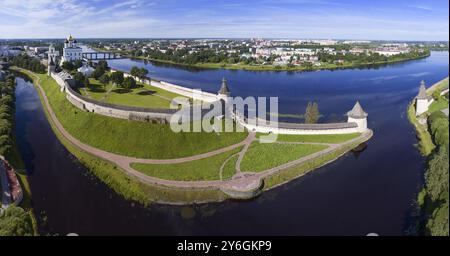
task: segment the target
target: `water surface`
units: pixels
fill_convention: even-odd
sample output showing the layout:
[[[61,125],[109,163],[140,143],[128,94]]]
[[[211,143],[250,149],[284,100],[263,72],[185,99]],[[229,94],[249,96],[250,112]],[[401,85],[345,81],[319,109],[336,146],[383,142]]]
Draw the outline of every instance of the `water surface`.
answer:
[[[316,101],[324,117],[321,121],[345,121],[344,113],[358,100],[369,115],[368,124],[375,134],[361,154],[349,153],[336,161],[288,184],[267,192],[255,200],[243,202],[236,201],[190,207],[156,206],[145,208],[123,199],[89,173],[58,141],[47,122],[36,92],[32,85],[21,78],[17,78],[16,131],[21,152],[24,156],[30,179],[34,207],[41,233],[64,234],[72,232],[83,234],[143,234],[156,235],[163,234],[204,235],[218,234],[239,235],[363,235],[374,232],[384,235],[397,235],[403,233],[414,207],[413,202],[420,188],[424,161],[414,146],[416,142],[415,133],[406,116],[406,106],[417,93],[420,80],[425,80],[430,85],[448,76],[448,52],[433,52],[429,58],[368,69],[356,69],[309,72],[262,72],[219,70],[192,70],[166,65],[156,65],[142,61],[125,59],[109,61],[110,66],[127,71],[134,65],[146,67],[151,77],[215,93],[219,88],[222,77],[227,77],[233,96],[279,96],[279,112],[289,114],[303,114],[308,101]]]

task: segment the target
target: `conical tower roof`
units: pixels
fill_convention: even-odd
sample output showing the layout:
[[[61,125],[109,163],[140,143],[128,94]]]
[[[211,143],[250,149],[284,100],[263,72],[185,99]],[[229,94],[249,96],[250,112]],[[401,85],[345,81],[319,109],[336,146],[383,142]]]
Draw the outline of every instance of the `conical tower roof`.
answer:
[[[227,85],[227,81],[224,77],[222,80],[222,83],[219,91],[217,92],[220,94],[229,95],[230,93],[230,91]]]
[[[425,85],[425,83],[422,79],[421,84],[419,88],[419,92],[417,98],[418,99],[428,99],[428,94],[427,96]]]
[[[347,116],[350,117],[357,119],[359,119],[366,118],[368,115],[362,108],[358,100],[354,106],[351,111],[347,112]]]

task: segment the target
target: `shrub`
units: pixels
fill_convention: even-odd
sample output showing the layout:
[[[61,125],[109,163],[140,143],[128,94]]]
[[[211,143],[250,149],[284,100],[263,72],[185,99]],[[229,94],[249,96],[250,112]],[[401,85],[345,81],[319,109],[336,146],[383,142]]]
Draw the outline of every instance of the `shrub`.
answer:
[[[12,205],[7,208],[0,216],[0,236],[29,236],[33,235],[32,221],[30,215],[23,209],[19,207]]]

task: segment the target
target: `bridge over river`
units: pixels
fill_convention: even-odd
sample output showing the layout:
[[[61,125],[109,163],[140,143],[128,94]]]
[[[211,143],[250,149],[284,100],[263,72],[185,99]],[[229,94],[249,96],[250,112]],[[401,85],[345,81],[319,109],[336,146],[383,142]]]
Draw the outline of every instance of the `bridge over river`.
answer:
[[[83,58],[85,61],[94,60],[105,60],[120,59],[124,58],[118,53],[110,52],[83,52],[82,54]]]

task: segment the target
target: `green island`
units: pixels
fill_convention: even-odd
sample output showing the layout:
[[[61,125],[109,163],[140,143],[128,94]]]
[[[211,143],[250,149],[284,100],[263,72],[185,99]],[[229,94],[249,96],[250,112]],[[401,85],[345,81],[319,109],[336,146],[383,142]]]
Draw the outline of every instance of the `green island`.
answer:
[[[395,58],[385,60],[365,62],[347,62],[342,64],[332,63],[324,63],[319,66],[299,66],[285,65],[281,66],[277,65],[270,65],[252,64],[238,63],[234,64],[226,63],[203,63],[189,64],[176,62],[168,60],[157,59],[153,58],[135,57],[127,56],[131,58],[144,59],[151,61],[188,67],[208,69],[224,69],[235,70],[258,71],[305,71],[328,70],[343,69],[364,67],[389,64],[424,58],[428,57],[431,54],[428,52],[415,56],[398,56]]]
[[[280,135],[280,140],[272,144],[258,143],[259,136],[248,132],[196,133],[174,133],[167,124],[126,120],[106,116],[81,110],[68,101],[57,83],[48,75],[35,73],[21,68],[13,67],[11,69],[30,77],[37,89],[47,117],[53,130],[64,146],[101,180],[125,198],[147,205],[153,202],[175,204],[198,203],[224,200],[231,197],[220,189],[222,183],[233,182],[234,177],[256,172],[264,175],[263,190],[279,185],[302,175],[335,159],[344,154],[369,138],[372,134],[312,135]],[[88,86],[77,89],[81,94],[97,101],[110,99],[109,103],[128,105],[138,102],[134,97],[143,97],[141,102],[146,102],[139,107],[163,108],[155,94],[170,98],[178,96],[140,83],[124,91],[114,92],[115,85],[108,83],[103,84],[94,78],[89,78]],[[92,153],[84,145],[93,147],[124,161],[125,165]],[[276,168],[294,161],[300,161],[272,173],[264,173],[267,169]],[[138,92],[151,90],[155,92],[142,95]],[[76,144],[65,132],[78,140],[80,144]]]
[[[22,189],[23,197],[18,206],[10,205],[7,209],[0,213],[0,236],[8,236],[15,235],[27,236],[38,235],[37,222],[33,210],[31,200],[31,193],[30,186],[27,179],[27,175],[25,171],[25,165],[19,152],[14,131],[15,121],[15,90],[16,82],[13,74],[9,74],[4,81],[0,81],[0,88],[2,92],[2,96],[0,99],[0,115],[1,119],[0,128],[0,155],[4,157],[13,168]],[[0,181],[0,192],[3,189]]]
[[[423,187],[418,196],[417,202],[420,213],[420,218],[417,222],[414,232],[436,236],[449,236],[449,230],[449,160],[448,156],[449,144],[449,125],[448,112],[449,106],[448,97],[449,79],[447,78],[437,83],[426,90],[427,97],[434,99],[426,112],[416,116],[417,99],[408,106],[408,117],[410,121],[416,129],[417,136],[419,140],[418,144],[418,148],[427,161],[424,177],[425,182]]]

